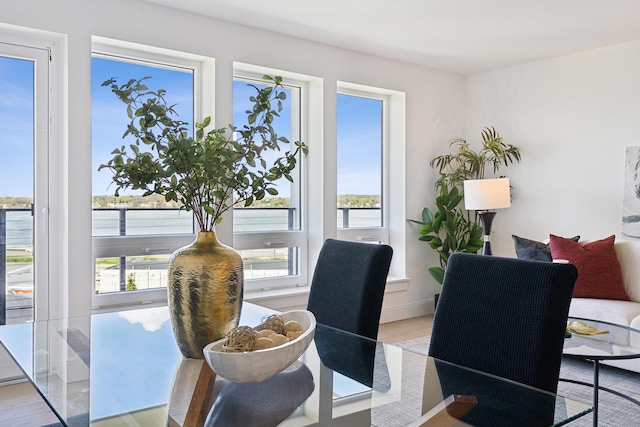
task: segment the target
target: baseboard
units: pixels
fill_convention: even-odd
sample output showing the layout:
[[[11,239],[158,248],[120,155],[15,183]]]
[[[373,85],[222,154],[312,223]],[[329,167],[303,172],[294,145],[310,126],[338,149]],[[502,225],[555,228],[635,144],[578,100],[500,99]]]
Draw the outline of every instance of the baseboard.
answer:
[[[386,323],[433,314],[434,312],[434,300],[431,299],[392,306],[383,306],[380,323]]]
[[[283,311],[298,309],[303,309],[306,307],[308,295],[308,289],[299,289],[294,293],[293,294],[290,289],[278,292],[271,291],[270,293],[254,292],[245,294],[245,300],[276,310]],[[387,323],[417,317],[434,314],[434,298],[425,300],[413,302],[392,306],[387,306],[383,305],[380,323]]]

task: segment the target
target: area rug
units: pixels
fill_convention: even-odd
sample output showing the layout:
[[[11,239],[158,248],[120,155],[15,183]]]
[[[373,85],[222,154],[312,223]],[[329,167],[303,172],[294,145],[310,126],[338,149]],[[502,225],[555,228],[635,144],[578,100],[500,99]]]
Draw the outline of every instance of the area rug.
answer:
[[[599,394],[599,426],[623,427],[640,425],[640,407],[625,399],[602,390]],[[636,400],[640,400],[640,374],[612,367],[601,365],[600,372],[600,386],[611,389],[624,394]],[[593,363],[565,357],[562,362],[560,375],[561,379],[570,379],[589,383],[593,383]],[[593,392],[592,387],[560,381],[558,387],[558,394],[571,399],[590,404],[593,398]],[[393,344],[417,353],[427,354],[430,336],[399,342]],[[574,427],[591,427],[593,423],[592,414],[588,414],[567,425]]]

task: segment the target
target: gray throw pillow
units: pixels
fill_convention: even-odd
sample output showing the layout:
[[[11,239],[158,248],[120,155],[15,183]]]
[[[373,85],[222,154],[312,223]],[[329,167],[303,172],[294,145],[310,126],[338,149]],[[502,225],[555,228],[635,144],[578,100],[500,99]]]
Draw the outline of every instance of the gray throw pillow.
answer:
[[[524,238],[512,234],[512,238],[514,242],[516,253],[518,259],[532,260],[552,262],[552,258],[549,244]],[[581,236],[577,235],[569,239],[575,242],[578,242]]]

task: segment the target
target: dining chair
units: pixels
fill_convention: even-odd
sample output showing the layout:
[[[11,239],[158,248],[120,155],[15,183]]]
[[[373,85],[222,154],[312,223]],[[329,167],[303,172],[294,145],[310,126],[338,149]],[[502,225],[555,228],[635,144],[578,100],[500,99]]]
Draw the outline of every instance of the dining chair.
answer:
[[[390,387],[386,364],[376,342],[378,331],[385,287],[393,251],[388,245],[346,241],[328,238],[324,243],[318,258],[312,281],[307,309],[316,315],[317,327],[314,339],[318,354],[323,364],[334,371],[342,374],[376,390],[385,391]],[[336,329],[347,331],[355,335],[340,334]],[[340,344],[336,346],[336,338],[340,339]]]
[[[324,243],[318,258],[311,285],[307,309],[314,314],[318,323],[340,329],[373,339],[377,337],[385,287],[393,251],[390,246],[382,244],[373,244],[332,239],[327,239]]]
[[[440,400],[445,401],[447,396],[464,397],[463,402],[471,400],[475,404],[460,413],[446,411],[455,420],[463,421],[459,424],[450,423],[445,425],[498,426],[504,427],[541,426],[553,426],[557,403],[555,394],[543,392],[534,393],[531,389],[513,381],[506,381],[493,375],[488,375],[472,369],[468,370],[442,360],[432,359],[427,363],[427,369],[435,370],[439,381],[425,382],[423,389],[423,413],[433,407],[433,402]],[[435,423],[424,422],[421,427],[444,425]],[[504,405],[509,401],[519,403],[516,405]],[[426,398],[430,399],[431,403],[425,405]]]
[[[435,358],[506,378],[554,393],[557,389],[568,311],[577,272],[575,265],[523,260],[463,253],[454,253],[449,259],[433,323],[429,354]]]

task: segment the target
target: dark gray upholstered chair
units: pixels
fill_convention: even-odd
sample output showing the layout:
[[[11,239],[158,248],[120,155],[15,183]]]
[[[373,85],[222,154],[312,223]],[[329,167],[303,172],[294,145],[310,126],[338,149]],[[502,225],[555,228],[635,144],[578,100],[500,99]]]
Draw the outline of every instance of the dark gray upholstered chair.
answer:
[[[568,310],[578,270],[573,265],[457,253],[450,256],[434,318],[429,354],[435,358],[472,368],[552,392],[556,392],[558,382]]]
[[[376,342],[356,336],[337,333],[334,328],[346,331],[372,339],[377,337],[385,287],[393,251],[391,246],[345,241],[328,238],[324,243],[317,262],[312,281],[307,309],[314,313],[318,324],[314,339],[319,356],[324,365],[365,385],[383,391],[389,389],[388,376],[383,352],[378,352]]]
[[[311,285],[307,309],[315,315],[317,323],[348,331],[363,336],[376,339],[378,330],[385,286],[393,251],[391,246],[338,240],[328,238],[324,243],[318,258]]]

